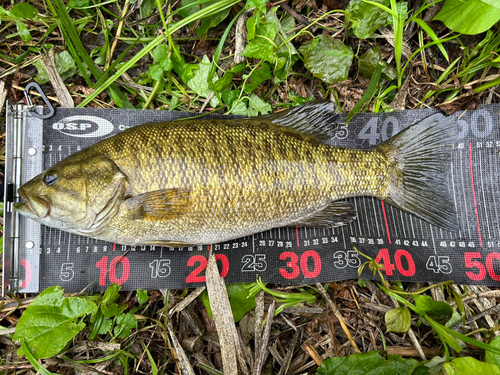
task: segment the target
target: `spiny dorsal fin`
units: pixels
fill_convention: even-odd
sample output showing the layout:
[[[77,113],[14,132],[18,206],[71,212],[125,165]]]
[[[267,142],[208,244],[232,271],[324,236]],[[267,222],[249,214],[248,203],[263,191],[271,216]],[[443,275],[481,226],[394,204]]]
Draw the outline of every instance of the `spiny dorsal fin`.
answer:
[[[141,194],[125,200],[125,203],[128,207],[131,213],[133,220],[153,220],[162,219],[166,220],[182,214],[189,208],[189,191],[182,189],[164,189]]]
[[[312,213],[298,221],[288,226],[304,227],[325,228],[335,227],[351,223],[356,217],[356,213],[353,205],[348,202],[332,202],[319,210]]]
[[[324,140],[332,138],[335,134],[340,117],[340,115],[335,112],[335,108],[332,102],[328,100],[318,100],[309,102],[303,105],[291,108],[287,110],[267,115],[260,116],[253,119],[258,120],[270,121],[274,124],[289,128],[301,133],[309,135],[319,140]]]

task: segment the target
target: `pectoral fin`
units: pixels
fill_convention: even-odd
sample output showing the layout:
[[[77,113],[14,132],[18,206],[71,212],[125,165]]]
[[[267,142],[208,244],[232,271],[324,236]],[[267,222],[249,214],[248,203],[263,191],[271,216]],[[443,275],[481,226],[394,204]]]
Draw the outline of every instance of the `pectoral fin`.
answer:
[[[346,202],[331,202],[331,203],[317,211],[312,213],[289,226],[303,227],[326,228],[336,227],[350,223],[356,218],[356,214],[353,204]]]
[[[189,200],[190,192],[184,189],[167,189],[163,190],[158,190],[135,196],[124,201],[130,211],[133,220],[167,220],[183,214],[189,209]]]

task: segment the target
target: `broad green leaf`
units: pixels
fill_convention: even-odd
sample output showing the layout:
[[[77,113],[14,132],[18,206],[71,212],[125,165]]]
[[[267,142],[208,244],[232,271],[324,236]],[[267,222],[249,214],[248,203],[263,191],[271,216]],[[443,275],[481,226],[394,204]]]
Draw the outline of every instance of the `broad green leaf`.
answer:
[[[387,80],[390,81],[394,80],[397,76],[396,70],[388,63],[382,59],[380,52],[380,47],[369,49],[366,53],[359,58],[359,72],[364,78],[371,79],[378,63],[382,63],[382,77]]]
[[[250,41],[255,38],[255,34],[256,28],[259,22],[260,18],[256,12],[254,15],[248,18],[246,22],[247,32],[247,40]]]
[[[49,82],[49,77],[46,71],[46,69],[42,59],[37,59],[33,64],[37,69],[38,73],[35,77],[35,81],[42,85],[48,82]]]
[[[500,375],[500,368],[495,364],[490,363],[482,362],[472,357],[461,357],[453,359],[451,362],[443,364],[444,375],[469,375],[473,374],[480,375]]]
[[[427,313],[431,315],[444,315],[451,316],[453,313],[453,309],[448,303],[439,301],[434,301],[430,296],[422,295],[413,295],[415,302],[415,304],[419,310],[419,313]]]
[[[55,374],[49,371],[38,362],[35,357],[31,354],[30,350],[27,346],[25,340],[21,340],[21,347],[26,354],[25,355],[28,360],[37,372],[37,374],[46,375],[55,375]]]
[[[472,0],[446,0],[443,6],[433,20],[438,20],[443,22],[447,27],[456,32],[472,35],[481,33],[491,28],[494,24],[500,20],[500,8],[498,1]],[[496,6],[491,5],[496,3]]]
[[[125,338],[131,334],[131,330],[138,327],[137,321],[133,314],[128,313],[126,314],[122,314],[116,317],[115,326],[113,331],[114,335],[118,338]]]
[[[18,30],[19,35],[24,42],[29,42],[32,38],[32,37],[29,30],[25,24],[19,19],[16,22],[17,32]]]
[[[299,50],[303,55],[306,68],[315,76],[330,84],[344,80],[348,77],[348,73],[352,63],[353,55],[351,48],[346,46],[338,40],[326,35],[320,35],[305,43]]]
[[[275,46],[274,41],[277,34],[277,27],[275,23],[269,22],[263,22],[261,21],[255,32],[255,37],[247,44],[245,48],[241,53],[241,55],[251,58],[255,58],[267,61],[271,63],[274,61],[275,50]]]
[[[403,306],[389,311],[385,314],[385,321],[387,329],[387,332],[398,332],[402,333],[407,331],[411,326],[411,316],[410,312],[407,307]]]
[[[325,360],[318,368],[316,375],[392,375],[396,374],[401,375],[411,375],[415,368],[419,366],[419,362],[413,359],[403,359],[399,356],[388,356],[387,359],[381,356],[378,351],[372,351],[367,353],[353,354],[346,357],[335,357]]]
[[[25,339],[27,344],[36,359],[47,358],[56,355],[63,349],[67,342],[77,335],[86,325],[82,322],[78,322],[78,318],[91,313],[96,309],[95,303],[78,297],[63,297],[63,291],[58,285],[47,289],[43,292],[30,304],[22,315],[17,325],[13,340],[18,340]],[[19,349],[18,354],[24,354],[23,350]]]
[[[149,297],[147,291],[148,290],[137,289],[137,299],[139,304],[143,304],[149,301]]]
[[[187,82],[187,85],[196,93],[201,97],[206,98],[213,92],[209,85],[207,81],[208,76],[210,72],[211,63],[205,54],[202,61],[198,66],[200,67],[194,72],[193,78]],[[219,104],[217,98],[213,98],[210,105],[215,106]],[[214,76],[213,80],[217,79]]]
[[[98,329],[97,334],[102,335],[109,333],[112,327],[113,323],[111,319],[106,317],[102,316]]]
[[[500,355],[492,352],[490,351],[486,351],[485,354],[485,361],[489,363],[497,365],[500,369]],[[500,349],[500,337],[496,337],[496,338],[492,340],[489,344],[491,346]]]
[[[238,99],[240,92],[239,90],[232,90],[230,91],[226,91],[222,92],[222,99],[228,108],[229,109],[231,109],[236,100]]]
[[[171,58],[173,65],[173,69],[175,72],[183,82],[187,84],[187,82],[193,78],[193,70],[196,69],[197,65],[193,64],[186,64],[184,60],[184,58],[181,54],[180,59],[174,52],[171,57]]]
[[[248,9],[255,7],[261,11],[265,11],[267,0],[247,0],[246,3],[245,8]]]
[[[149,17],[154,11],[156,8],[157,10],[156,0],[143,0],[140,6],[140,15],[141,19]]]
[[[242,319],[245,314],[255,308],[255,296],[251,297],[249,291],[245,286],[246,284],[241,283],[239,284],[233,284],[227,285],[227,290],[230,304],[233,315],[235,322],[237,322]],[[205,290],[200,296],[200,298],[205,306],[210,316],[212,316],[212,312],[208,298],[208,294]]]
[[[163,70],[159,65],[155,63],[156,64],[151,65],[147,73],[153,80],[158,81],[162,79],[164,71]]]
[[[351,0],[346,10],[350,23],[350,28],[357,37],[361,39],[365,39],[373,35],[378,28],[387,24],[388,13],[374,5],[366,3],[362,0]],[[388,0],[372,0],[375,2],[384,5],[388,5]]]
[[[257,116],[259,112],[260,113],[264,115],[265,114],[267,114],[271,112],[271,106],[269,103],[265,102],[260,98],[256,95],[252,93],[249,97],[248,116]]]
[[[259,69],[255,70],[249,75],[246,83],[243,89],[245,92],[250,93],[256,89],[260,84],[272,77],[270,66],[268,64],[264,63]]]
[[[120,314],[126,309],[126,305],[120,306],[113,302],[118,299],[119,295],[120,286],[114,283],[107,288],[100,305],[100,309],[103,315],[108,318],[111,318]]]
[[[21,18],[31,19],[35,17],[38,13],[38,11],[35,7],[28,3],[16,3],[10,10],[10,14],[13,16]]]
[[[63,81],[73,76],[77,71],[76,63],[71,55],[68,51],[65,50],[59,53],[56,53],[54,57],[56,68],[60,76]]]
[[[240,100],[240,101],[235,102],[232,108],[231,109],[231,113],[235,115],[238,115],[247,116],[248,110],[247,105],[244,101]]]

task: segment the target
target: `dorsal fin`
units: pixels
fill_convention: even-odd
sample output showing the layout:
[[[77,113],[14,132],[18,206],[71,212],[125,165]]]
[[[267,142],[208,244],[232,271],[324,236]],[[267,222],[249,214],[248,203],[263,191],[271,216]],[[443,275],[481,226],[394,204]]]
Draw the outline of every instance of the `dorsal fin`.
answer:
[[[328,100],[318,100],[309,102],[302,105],[279,112],[267,115],[260,116],[253,119],[260,120],[269,121],[277,125],[283,126],[301,133],[309,135],[319,140],[326,140],[334,137],[341,116],[335,112],[335,108],[332,102]]]

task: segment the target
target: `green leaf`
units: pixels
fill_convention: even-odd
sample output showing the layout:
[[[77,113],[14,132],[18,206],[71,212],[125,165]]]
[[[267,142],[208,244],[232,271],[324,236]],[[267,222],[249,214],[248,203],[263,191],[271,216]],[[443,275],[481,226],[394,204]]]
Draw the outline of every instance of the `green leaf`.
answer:
[[[242,283],[238,284],[233,284],[227,285],[227,290],[230,304],[233,315],[235,322],[237,322],[242,319],[245,314],[255,308],[255,296],[250,296],[249,290],[244,286],[247,284]],[[206,309],[210,316],[212,316],[212,312],[208,298],[208,294],[206,290],[199,296],[205,306]]]
[[[68,7],[71,8],[84,8],[90,6],[90,0],[71,0],[69,1],[68,2]]]
[[[443,6],[433,20],[440,20],[449,28],[454,31],[459,33],[472,35],[481,33],[491,28],[494,24],[500,20],[500,9],[498,1],[474,0],[446,0]]]
[[[232,90],[230,91],[226,91],[222,92],[222,99],[228,108],[229,109],[231,109],[236,100],[238,99],[240,92],[239,90]]]
[[[200,67],[196,70],[194,72],[193,78],[187,82],[187,85],[196,93],[201,97],[206,98],[213,92],[208,83],[207,80],[209,73],[210,73],[211,63],[207,56],[205,54],[202,60],[202,62],[197,66]]]
[[[253,91],[261,84],[272,77],[271,70],[269,65],[264,63],[260,68],[252,71],[247,80],[245,84],[243,89],[246,93],[250,93]]]
[[[157,8],[156,4],[156,0],[143,0],[140,6],[140,17],[141,19],[149,17]]]
[[[351,0],[346,10],[350,23],[350,28],[356,36],[361,39],[365,39],[373,35],[378,28],[387,24],[388,13],[376,6],[365,2],[362,0]],[[372,0],[375,2],[383,5],[387,5],[389,1],[383,0]]]
[[[115,327],[113,331],[115,336],[118,338],[125,338],[131,334],[131,330],[137,328],[138,324],[136,319],[132,313],[128,313],[126,314],[122,314],[117,317],[115,323]]]
[[[272,108],[270,104],[264,101],[256,95],[252,93],[249,97],[248,116],[257,116],[259,112],[260,113],[264,115],[270,113]]]
[[[151,65],[147,73],[153,80],[158,81],[162,79],[164,70],[157,64],[152,64],[154,65]]]
[[[31,19],[35,17],[38,13],[38,11],[35,7],[28,3],[16,3],[10,10],[10,14],[13,16],[21,18]]]
[[[137,299],[139,304],[143,304],[149,301],[149,297],[147,291],[148,290],[137,289]]]
[[[403,306],[389,311],[385,314],[385,321],[387,329],[387,332],[398,332],[402,333],[408,331],[411,325],[411,316],[410,312],[407,307]]]
[[[21,347],[24,352],[26,357],[31,364],[38,373],[42,375],[55,375],[55,374],[49,371],[39,363],[36,359],[31,353],[24,339],[19,343],[21,343]]]
[[[274,41],[277,34],[277,27],[275,23],[269,22],[262,22],[262,20],[256,29],[255,33],[255,37],[247,44],[245,48],[240,54],[243,56],[251,58],[255,58],[270,62],[271,64],[274,60],[275,50],[275,46]]]
[[[247,40],[250,41],[255,38],[255,34],[256,28],[259,22],[260,17],[259,17],[257,12],[253,16],[248,18],[246,22],[247,32]]]
[[[247,0],[245,7],[245,9],[249,9],[253,7],[255,7],[259,10],[263,12],[265,11],[267,0]]]
[[[482,362],[472,357],[463,357],[459,358],[454,358],[451,362],[443,364],[444,375],[468,375],[472,374],[481,375],[500,375],[500,369],[497,365],[489,363]]]
[[[388,63],[382,59],[380,52],[380,47],[369,49],[366,53],[359,58],[359,72],[364,78],[369,79],[372,77],[376,67],[378,63],[382,64],[382,77],[387,80],[390,81],[394,80],[397,76],[396,70]]]
[[[126,309],[126,305],[120,306],[114,302],[119,298],[119,290],[122,288],[118,285],[114,283],[107,288],[100,305],[100,309],[102,313],[105,317],[110,318],[118,315],[122,313]]]
[[[413,359],[403,359],[398,356],[388,356],[387,359],[381,356],[378,351],[372,351],[367,353],[353,354],[346,357],[335,357],[325,360],[318,368],[316,375],[392,375],[396,374],[401,375],[411,375],[414,369],[419,366],[419,362]]]
[[[415,302],[416,307],[421,311],[432,315],[441,315],[452,316],[454,310],[448,303],[439,301],[434,301],[430,296],[422,295],[413,295]]]
[[[321,79],[330,85],[336,82],[344,80],[348,77],[348,73],[352,63],[353,55],[351,48],[346,46],[338,40],[326,35],[320,35],[305,43],[299,50],[303,55],[306,68],[315,76]]]
[[[485,358],[484,358],[486,362],[497,365],[500,369],[500,355],[496,353],[490,351],[486,351],[485,354]],[[500,337],[496,337],[496,338],[492,340],[489,344],[489,346],[494,347],[500,349]]]
[[[76,63],[71,55],[68,51],[65,50],[59,53],[56,53],[54,58],[55,62],[56,68],[60,76],[63,81],[73,76],[77,71]]]
[[[25,339],[27,344],[35,358],[39,359],[46,358],[56,355],[63,349],[67,342],[77,335],[85,326],[84,322],[77,323],[78,318],[91,313],[96,309],[95,303],[78,297],[63,297],[63,291],[58,285],[47,289],[43,292],[30,304],[22,315],[17,325],[13,340],[18,340]],[[18,355],[24,354],[23,349],[18,349]]]
[[[171,57],[171,58],[173,65],[173,69],[177,74],[182,81],[187,84],[187,82],[193,78],[193,70],[198,66],[194,64],[186,64],[182,55],[181,54],[180,59],[174,52]]]
[[[102,317],[101,321],[100,322],[99,328],[97,332],[97,334],[104,335],[110,332],[113,323],[111,319],[110,318]]]
[[[210,28],[214,27],[224,20],[229,14],[230,8],[226,8],[221,11],[211,15],[203,17],[201,25],[194,31],[200,36],[203,36],[207,31]],[[179,13],[181,17],[186,18],[192,15],[201,10],[217,3],[217,0],[212,0],[214,1],[203,2],[203,4],[195,4],[195,5],[183,8]],[[180,5],[185,6],[198,0],[182,0]],[[189,26],[192,27],[193,23]]]
[[[29,30],[25,24],[19,19],[16,22],[17,32],[18,30],[19,35],[24,42],[29,42],[32,38],[32,37]]]
[[[49,77],[46,71],[46,69],[42,59],[37,59],[33,64],[37,69],[38,73],[35,77],[35,81],[42,85],[48,82],[49,82]]]

